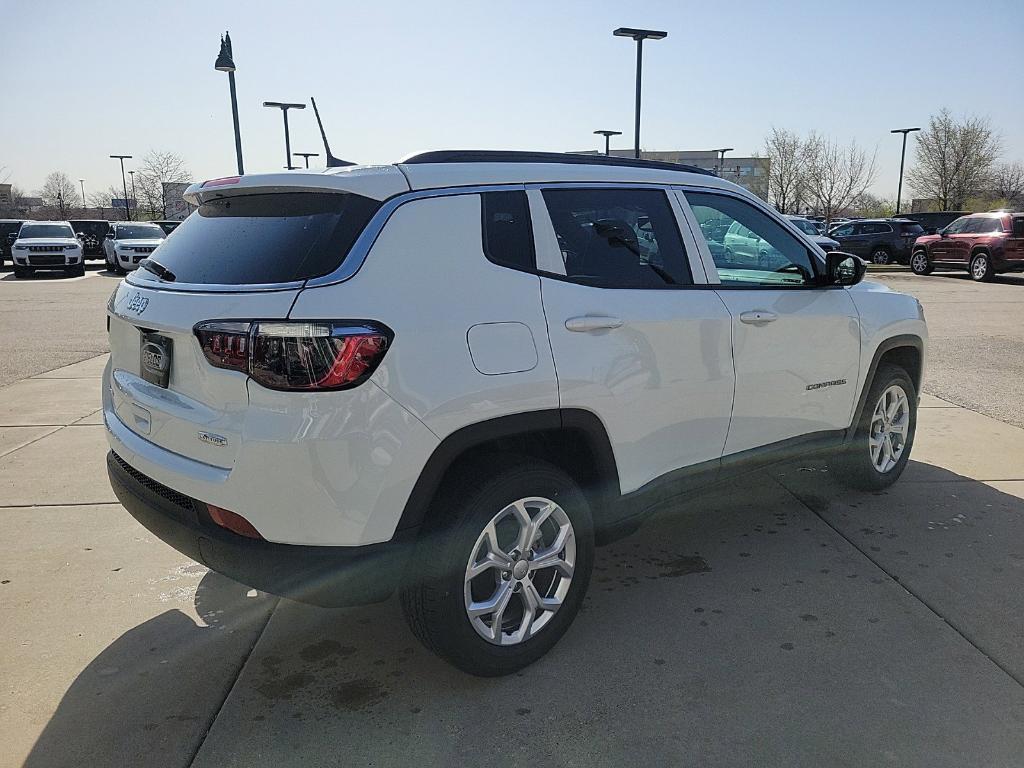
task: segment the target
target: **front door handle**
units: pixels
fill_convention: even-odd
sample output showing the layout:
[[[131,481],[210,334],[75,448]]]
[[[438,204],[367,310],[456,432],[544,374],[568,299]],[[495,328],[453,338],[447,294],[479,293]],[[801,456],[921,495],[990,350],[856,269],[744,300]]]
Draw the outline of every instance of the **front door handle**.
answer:
[[[588,332],[592,331],[616,329],[622,326],[623,322],[620,318],[608,316],[588,315],[569,318],[565,322],[565,326],[567,330],[574,332]]]
[[[774,321],[778,318],[777,314],[773,312],[765,310],[755,310],[740,313],[740,321],[746,324],[758,326],[762,326]]]

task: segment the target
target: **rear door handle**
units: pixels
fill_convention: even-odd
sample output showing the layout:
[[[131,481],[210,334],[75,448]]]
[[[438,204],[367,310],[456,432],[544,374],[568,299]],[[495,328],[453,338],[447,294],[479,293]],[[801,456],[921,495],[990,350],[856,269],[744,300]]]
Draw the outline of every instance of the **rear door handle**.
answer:
[[[616,329],[622,326],[623,322],[620,318],[607,316],[587,315],[569,318],[565,322],[565,326],[567,330],[574,332],[587,332],[591,331]]]
[[[762,326],[774,321],[778,318],[777,314],[773,312],[765,310],[754,310],[741,313],[739,317],[741,322],[751,325]]]

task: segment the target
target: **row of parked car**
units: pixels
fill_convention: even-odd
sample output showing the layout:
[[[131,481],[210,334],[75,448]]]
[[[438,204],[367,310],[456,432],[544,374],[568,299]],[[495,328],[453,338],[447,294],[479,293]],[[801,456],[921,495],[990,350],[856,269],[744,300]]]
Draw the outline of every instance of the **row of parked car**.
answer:
[[[4,259],[11,258],[16,278],[26,277],[37,270],[61,270],[70,275],[84,275],[85,261],[90,258],[103,258],[110,270],[121,274],[136,268],[141,260],[154,251],[160,243],[181,222],[173,221],[133,222],[111,222],[103,220],[41,221],[0,220],[0,268],[4,267]]]

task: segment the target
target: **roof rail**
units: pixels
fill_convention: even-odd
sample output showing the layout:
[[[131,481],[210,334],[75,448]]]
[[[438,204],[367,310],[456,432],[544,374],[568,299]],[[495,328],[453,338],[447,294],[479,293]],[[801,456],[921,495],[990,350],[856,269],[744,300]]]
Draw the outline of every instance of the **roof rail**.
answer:
[[[712,171],[694,166],[668,162],[599,155],[588,155],[573,153],[539,152],[499,150],[438,150],[417,153],[401,159],[398,163],[405,164],[453,163],[543,163],[627,167],[666,170],[715,176]]]

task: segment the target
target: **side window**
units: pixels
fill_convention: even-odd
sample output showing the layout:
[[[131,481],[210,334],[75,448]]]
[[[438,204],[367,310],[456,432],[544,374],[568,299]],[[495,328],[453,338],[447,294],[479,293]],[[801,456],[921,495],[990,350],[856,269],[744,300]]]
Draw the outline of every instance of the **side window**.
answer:
[[[482,227],[482,239],[483,251],[488,260],[501,266],[527,271],[535,271],[535,255],[531,223],[526,192],[520,191],[486,192],[481,194]]]
[[[976,234],[986,231],[986,219],[979,217],[967,219],[965,225],[960,229],[960,233],[965,234]]]
[[[698,222],[711,218],[727,217],[752,233],[751,237],[756,239],[756,247],[742,247],[727,237],[719,241],[707,239],[706,228],[701,227],[723,285],[762,285],[779,287],[814,284],[816,272],[811,254],[801,242],[778,223],[750,203],[731,196],[686,191],[685,195]]]
[[[1012,233],[1014,237],[1024,237],[1024,217],[1014,217],[1012,223],[1013,224]]]
[[[846,237],[852,235],[854,230],[854,225],[850,224],[846,224],[835,229],[831,234],[837,236],[842,237]]]
[[[543,195],[561,251],[567,277],[589,285],[611,288],[662,288],[693,284],[684,247],[673,212],[663,191],[636,189],[544,189]]]
[[[997,218],[989,218],[984,220],[984,224],[979,231],[984,233],[1001,232],[1003,229],[1003,223],[1001,219]]]
[[[969,220],[967,217],[962,217],[955,220],[945,228],[945,234],[949,235],[962,233]]]

